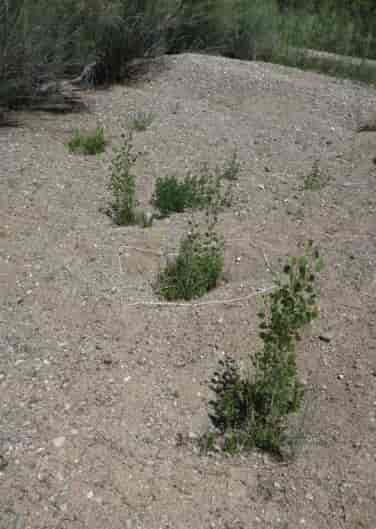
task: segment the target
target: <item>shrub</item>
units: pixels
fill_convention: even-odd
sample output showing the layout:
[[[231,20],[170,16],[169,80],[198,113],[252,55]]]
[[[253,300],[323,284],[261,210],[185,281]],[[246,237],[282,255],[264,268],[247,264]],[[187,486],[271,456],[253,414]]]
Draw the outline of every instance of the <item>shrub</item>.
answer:
[[[132,139],[131,135],[121,134],[124,141],[122,147],[117,152],[112,162],[111,177],[109,187],[113,195],[113,200],[110,206],[110,214],[116,224],[121,226],[126,225],[136,224],[138,219],[137,210],[136,210],[138,203],[136,196],[136,177],[131,171],[132,167],[136,160],[135,156],[132,152]]]
[[[36,0],[32,2],[25,0],[0,1],[0,98],[3,105],[14,108],[23,105],[29,105],[49,97],[48,93],[39,89],[46,83],[60,80],[68,75],[77,75],[85,65],[95,64],[93,79],[95,83],[110,83],[121,79],[126,73],[126,63],[136,58],[149,57],[164,52],[167,28],[173,23],[173,7],[162,1],[119,0],[115,2],[108,0],[101,2],[77,2],[73,0]]]
[[[188,235],[181,241],[178,255],[175,259],[167,263],[166,267],[159,273],[156,284],[156,289],[159,295],[168,301],[179,300],[177,299],[190,300],[203,295],[217,286],[218,282],[223,270],[224,261],[223,258],[223,243],[215,231],[216,218],[207,224],[206,231],[201,231],[197,226],[193,226]]]
[[[11,108],[34,104],[51,97],[49,92],[42,89],[45,84],[54,81],[58,81],[67,74],[78,72],[89,56],[88,44],[85,40],[85,22],[89,19],[81,4],[70,0],[53,1],[39,0],[32,2],[24,0],[13,0],[9,2],[0,2],[0,99],[5,106]]]
[[[224,53],[228,56],[244,60],[264,60],[271,59],[275,49],[279,43],[279,33],[280,15],[275,0],[254,0],[250,2],[247,0],[234,0],[225,37]]]
[[[317,250],[309,243],[306,255],[290,258],[284,269],[284,277],[276,281],[276,290],[266,296],[264,300],[264,310],[259,313],[260,321],[260,336],[264,345],[252,358],[253,376],[241,373],[238,365],[230,356],[220,363],[221,369],[215,372],[211,382],[211,388],[216,396],[210,403],[211,411],[209,418],[220,435],[224,436],[224,449],[231,452],[256,446],[280,455],[288,415],[299,411],[304,397],[304,389],[298,377],[296,358],[296,344],[301,338],[302,329],[318,316],[317,295],[314,284],[315,280],[314,270],[320,270],[321,264]]]
[[[231,205],[232,196],[232,188],[230,183],[224,191],[222,188],[222,180],[229,175],[226,171],[222,175],[217,169],[215,174],[211,174],[208,168],[204,166],[201,171],[201,175],[195,175],[187,174],[183,180],[179,181],[176,176],[160,177],[157,179],[155,189],[152,200],[153,205],[159,210],[162,216],[166,216],[174,212],[182,212],[187,209],[203,209],[207,207],[218,208]]]
[[[83,134],[77,130],[74,135],[72,139],[68,143],[68,148],[71,153],[78,153],[88,155],[101,154],[105,149],[106,141],[104,136],[104,132],[103,128],[98,127],[93,133]]]
[[[191,0],[183,0],[177,3],[173,18],[174,23],[170,25],[167,31],[167,48],[169,53],[180,53],[186,50],[220,50],[223,39],[223,29],[225,18],[223,10],[228,2],[225,0],[196,0],[192,2]]]

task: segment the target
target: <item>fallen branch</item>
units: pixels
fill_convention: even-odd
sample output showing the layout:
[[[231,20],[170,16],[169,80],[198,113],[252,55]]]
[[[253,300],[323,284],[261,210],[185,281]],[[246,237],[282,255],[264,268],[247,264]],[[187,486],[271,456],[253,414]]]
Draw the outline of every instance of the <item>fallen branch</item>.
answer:
[[[213,305],[241,303],[250,299],[257,296],[262,295],[273,290],[277,288],[277,284],[263,289],[259,289],[255,292],[246,296],[221,300],[214,300],[203,302],[195,302],[191,303],[187,302],[183,303],[169,302],[137,301],[137,302],[122,305],[128,307],[144,306],[157,307],[183,307],[187,308],[192,307],[197,307]]]

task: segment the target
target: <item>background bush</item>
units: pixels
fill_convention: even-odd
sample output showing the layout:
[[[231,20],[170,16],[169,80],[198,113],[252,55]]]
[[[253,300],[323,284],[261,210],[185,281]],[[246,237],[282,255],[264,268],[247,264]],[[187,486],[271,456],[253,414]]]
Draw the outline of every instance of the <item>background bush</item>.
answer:
[[[49,95],[42,88],[46,82],[58,81],[64,77],[77,75],[86,64],[97,62],[102,82],[112,83],[126,75],[126,64],[134,58],[154,56],[161,53],[177,53],[189,50],[205,50],[243,59],[257,59],[288,62],[288,47],[309,48],[376,59],[376,3],[371,0],[91,0],[0,0],[0,107],[19,107]],[[348,70],[349,76],[375,81],[374,74]],[[325,66],[307,64],[318,68]]]

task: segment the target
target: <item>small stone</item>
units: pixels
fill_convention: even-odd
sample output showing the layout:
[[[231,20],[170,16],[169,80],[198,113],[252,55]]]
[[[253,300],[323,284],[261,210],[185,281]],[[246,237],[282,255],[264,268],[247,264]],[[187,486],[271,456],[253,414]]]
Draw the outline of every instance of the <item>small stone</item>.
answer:
[[[305,496],[307,500],[312,501],[314,500],[314,497],[311,493],[307,493]]]
[[[0,454],[0,471],[1,471],[5,470],[8,465],[8,462],[3,455]]]
[[[89,491],[87,494],[87,498],[90,499],[91,499],[95,496],[94,495],[93,491]]]
[[[344,375],[342,374],[338,374],[337,377],[339,380],[343,380],[344,379]]]
[[[111,356],[109,355],[107,355],[103,357],[103,364],[109,366],[107,365],[111,365],[113,362],[113,360]]]
[[[56,448],[60,448],[65,444],[66,438],[63,436],[61,436],[56,438],[52,441],[54,445]]]
[[[320,340],[325,342],[328,343],[332,341],[334,337],[334,333],[332,331],[328,331],[320,334],[319,337]]]

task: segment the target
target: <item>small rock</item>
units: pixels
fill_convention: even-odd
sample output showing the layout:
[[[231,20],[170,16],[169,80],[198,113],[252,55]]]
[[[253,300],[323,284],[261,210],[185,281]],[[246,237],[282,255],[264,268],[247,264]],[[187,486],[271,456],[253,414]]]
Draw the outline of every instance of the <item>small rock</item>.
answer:
[[[339,380],[343,380],[344,379],[344,375],[342,374],[338,374],[337,377]]]
[[[56,448],[60,448],[65,444],[66,438],[63,436],[61,436],[56,438],[52,441],[54,445]]]
[[[1,471],[5,470],[8,465],[8,462],[3,455],[0,454],[0,471]]]
[[[103,360],[103,364],[108,366],[112,364],[113,362],[113,360],[111,356],[110,355],[106,355],[105,357],[104,355],[102,362]]]
[[[332,341],[334,337],[334,333],[332,331],[328,331],[320,334],[319,337],[320,340],[325,342],[328,343]]]

